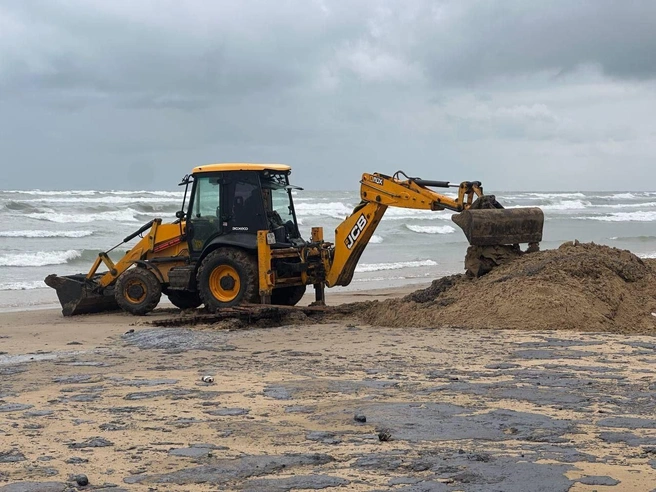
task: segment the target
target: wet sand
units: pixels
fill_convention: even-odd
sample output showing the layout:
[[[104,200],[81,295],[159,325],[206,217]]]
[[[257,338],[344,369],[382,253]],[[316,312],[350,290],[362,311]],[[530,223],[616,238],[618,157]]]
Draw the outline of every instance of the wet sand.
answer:
[[[122,314],[89,315],[65,320],[58,311],[42,310],[0,314],[0,490],[61,491],[75,489],[74,475],[85,474],[91,483],[84,490],[110,486],[109,490],[324,490],[483,491],[647,491],[656,489],[656,338],[561,331],[478,330],[430,328],[384,328],[349,322],[230,330],[207,326],[188,328],[152,328],[145,321],[171,316],[163,311],[141,319]],[[329,295],[331,304],[398,296],[417,286],[369,293],[355,292]],[[202,383],[203,375],[212,375],[214,383]]]

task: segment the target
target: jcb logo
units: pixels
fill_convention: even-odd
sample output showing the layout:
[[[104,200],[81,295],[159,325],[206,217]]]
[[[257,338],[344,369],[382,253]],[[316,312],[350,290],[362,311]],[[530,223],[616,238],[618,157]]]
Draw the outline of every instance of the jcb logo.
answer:
[[[372,176],[371,179],[372,182],[378,185],[382,186],[383,184],[383,178],[377,177],[376,176]]]
[[[346,246],[350,251],[355,244],[358,238],[359,238],[367,224],[367,220],[363,213],[361,214],[356,223],[347,237],[345,241]]]

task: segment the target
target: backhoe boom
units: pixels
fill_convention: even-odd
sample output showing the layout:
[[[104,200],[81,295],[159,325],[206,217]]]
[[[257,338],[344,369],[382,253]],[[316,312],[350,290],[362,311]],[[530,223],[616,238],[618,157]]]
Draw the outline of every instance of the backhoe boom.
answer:
[[[484,246],[499,244],[537,243],[541,240],[543,217],[540,209],[519,209],[505,210],[496,200],[494,196],[485,196],[480,181],[466,181],[457,186],[445,181],[435,181],[409,177],[400,171],[393,176],[376,173],[362,175],[360,192],[361,202],[348,217],[336,228],[334,249],[331,263],[327,269],[326,285],[330,287],[337,285],[345,286],[350,283],[359,259],[388,207],[396,207],[432,211],[449,210],[466,214],[460,219],[454,214],[453,221],[462,228],[471,245]],[[457,188],[458,193],[456,198],[435,192],[427,187]],[[401,174],[407,179],[401,180]]]

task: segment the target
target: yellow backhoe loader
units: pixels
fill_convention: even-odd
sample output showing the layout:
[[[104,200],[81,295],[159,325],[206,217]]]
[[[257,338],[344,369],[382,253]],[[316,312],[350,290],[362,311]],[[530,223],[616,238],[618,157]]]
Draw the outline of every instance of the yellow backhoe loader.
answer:
[[[186,186],[182,205],[175,222],[165,224],[158,218],[152,220],[111,249],[100,253],[88,273],[68,276],[49,275],[44,282],[56,290],[65,316],[109,310],[120,308],[135,315],[144,315],[156,307],[163,292],[179,309],[195,308],[203,304],[211,311],[246,303],[294,305],[302,298],[308,285],[314,286],[316,302],[324,303],[324,287],[345,286],[351,282],[357,263],[388,207],[454,211],[453,221],[462,228],[470,244],[466,264],[471,274],[480,275],[490,268],[486,263],[498,261],[503,255],[518,253],[519,243],[528,243],[531,251],[541,242],[544,217],[540,208],[504,209],[492,195],[484,195],[481,183],[467,181],[459,184],[409,177],[400,171],[392,176],[376,173],[362,175],[360,194],[361,201],[349,216],[336,228],[334,242],[325,241],[322,228],[313,228],[309,241],[300,236],[293,201],[289,166],[276,164],[212,164],[196,167],[180,184]],[[138,236],[142,239],[115,264],[108,253]],[[430,188],[457,188],[457,198],[437,193]],[[102,264],[107,270],[98,272]]]

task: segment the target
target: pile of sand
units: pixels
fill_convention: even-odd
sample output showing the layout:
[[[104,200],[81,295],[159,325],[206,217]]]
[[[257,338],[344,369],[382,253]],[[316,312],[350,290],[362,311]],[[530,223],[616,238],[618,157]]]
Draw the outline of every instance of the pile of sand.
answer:
[[[656,288],[656,261],[644,261],[628,251],[599,245],[569,242],[557,249],[527,254],[495,269],[484,277],[473,279],[461,274],[437,280],[427,289],[416,292],[402,299],[364,303],[355,311],[366,323],[387,326],[416,326],[427,327],[448,326],[478,328],[567,329],[628,333],[656,333]]]

